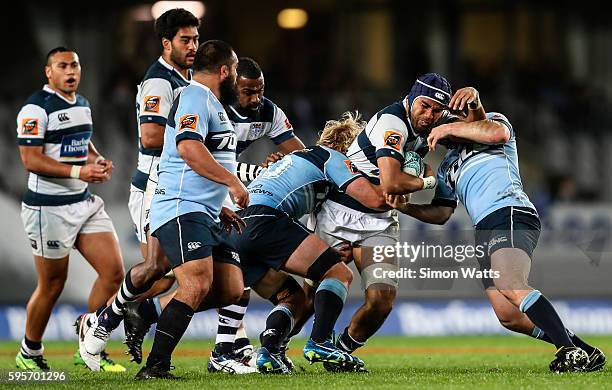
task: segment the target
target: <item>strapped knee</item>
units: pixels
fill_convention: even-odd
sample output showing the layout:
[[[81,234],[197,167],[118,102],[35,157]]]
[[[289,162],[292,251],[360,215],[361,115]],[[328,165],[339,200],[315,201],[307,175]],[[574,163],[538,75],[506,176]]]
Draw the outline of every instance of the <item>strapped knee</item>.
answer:
[[[322,253],[314,262],[308,269],[306,274],[307,278],[312,280],[316,282],[320,281],[327,271],[331,268],[337,263],[341,262],[341,257],[339,253],[330,247]]]
[[[274,305],[279,305],[280,302],[286,299],[296,293],[302,290],[301,286],[299,284],[292,276],[288,275],[288,276],[280,287],[268,300]]]

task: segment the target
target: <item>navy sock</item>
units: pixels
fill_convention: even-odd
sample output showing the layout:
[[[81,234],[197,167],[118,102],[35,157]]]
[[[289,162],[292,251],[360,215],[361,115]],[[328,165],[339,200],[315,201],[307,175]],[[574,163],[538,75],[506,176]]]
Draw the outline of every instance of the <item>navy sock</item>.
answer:
[[[267,317],[265,330],[261,333],[260,337],[261,345],[273,353],[278,353],[280,350],[282,342],[284,341],[291,330],[294,322],[293,315],[290,309],[282,304],[274,308]]]
[[[519,309],[525,313],[536,326],[544,331],[550,338],[554,345],[558,348],[565,346],[574,346],[560,318],[551,303],[537,290],[533,290],[524,298],[520,305]]]
[[[595,349],[595,347],[591,346],[570,330],[565,329],[574,345],[582,349],[590,355]],[[536,326],[535,326],[532,332],[531,336],[535,338],[549,343],[554,344],[550,337],[543,331]]]
[[[115,312],[112,308],[112,306],[108,306],[98,314],[97,319],[98,317],[98,324],[102,325],[106,330],[111,331],[117,328],[120,324],[123,319],[123,315],[115,313]]]
[[[315,312],[313,325],[311,335],[311,339],[316,342],[320,343],[330,339],[336,322],[342,310],[347,293],[347,289],[342,282],[334,278],[327,278],[321,282],[315,294],[314,303]]]
[[[337,345],[338,347],[346,352],[351,353],[357,349],[365,344],[365,342],[359,342],[353,339],[348,332],[348,327],[346,327],[341,335],[338,340]]]
[[[42,349],[42,342],[40,341],[33,341],[24,336],[24,342],[28,349],[33,350],[38,350]]]
[[[146,366],[149,367],[159,365],[162,369],[169,370],[173,351],[185,332],[193,316],[194,310],[188,305],[173,298],[164,309],[158,321],[153,344],[151,352],[147,360]]]

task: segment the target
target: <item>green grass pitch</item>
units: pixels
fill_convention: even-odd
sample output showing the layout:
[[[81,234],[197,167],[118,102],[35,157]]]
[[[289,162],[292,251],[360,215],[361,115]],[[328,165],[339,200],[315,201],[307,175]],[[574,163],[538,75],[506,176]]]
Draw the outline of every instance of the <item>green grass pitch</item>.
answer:
[[[297,365],[296,373],[289,376],[252,375],[242,376],[208,373],[206,368],[207,358],[213,343],[208,340],[186,340],[180,343],[175,353],[173,364],[177,368],[172,372],[182,378],[178,381],[135,382],[132,378],[138,370],[138,366],[127,361],[120,343],[112,342],[107,350],[111,353],[111,357],[128,367],[127,373],[94,373],[72,365],[72,354],[76,349],[76,342],[50,342],[45,344],[45,355],[52,369],[66,371],[69,381],[59,384],[46,384],[45,388],[108,389],[128,388],[133,389],[171,388],[224,389],[240,390],[253,388],[264,389],[278,388],[287,389],[401,388],[506,389],[589,388],[593,389],[612,388],[612,371],[609,366],[599,372],[556,375],[548,372],[548,364],[553,356],[554,348],[550,345],[526,337],[496,336],[470,337],[375,337],[357,355],[363,358],[370,372],[366,374],[337,374],[327,373],[320,364],[310,365],[300,356],[304,340],[294,340],[290,346],[289,355]],[[14,369],[14,357],[18,347],[18,342],[0,342],[0,370],[3,382],[0,386],[6,386],[7,371]],[[612,337],[593,336],[584,339],[600,347],[608,356],[612,356]],[[146,345],[146,351],[150,350],[150,340]]]

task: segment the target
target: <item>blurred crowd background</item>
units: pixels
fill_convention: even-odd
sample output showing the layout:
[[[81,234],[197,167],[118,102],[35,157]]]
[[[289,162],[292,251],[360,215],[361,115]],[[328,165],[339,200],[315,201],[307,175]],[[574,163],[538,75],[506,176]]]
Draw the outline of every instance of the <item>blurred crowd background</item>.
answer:
[[[415,2],[400,0],[203,0],[195,5],[202,11],[201,40],[222,39],[232,44],[239,56],[250,56],[260,63],[265,74],[266,94],[286,112],[298,135],[308,144],[313,141],[327,119],[337,118],[343,111],[359,109],[365,119],[406,94],[417,76],[430,71],[447,76],[454,90],[468,85],[479,89],[485,109],[505,113],[516,129],[524,187],[545,219],[549,209],[562,205],[569,211],[591,207],[593,217],[609,214],[612,200],[612,108],[612,21],[596,2],[441,0]],[[26,187],[27,174],[20,162],[16,143],[15,118],[25,99],[47,81],[44,75],[45,55],[50,48],[63,44],[78,51],[82,66],[82,80],[79,92],[91,101],[94,120],[94,141],[101,152],[116,163],[112,182],[93,187],[104,199],[118,229],[127,263],[138,261],[138,253],[127,210],[130,181],[137,159],[137,134],[135,112],[136,87],[150,64],[160,55],[160,45],[153,31],[152,1],[109,1],[99,2],[68,2],[20,1],[0,16],[4,58],[0,75],[0,206],[15,210],[11,216],[18,216],[19,199]],[[10,219],[0,231],[8,243],[23,242],[19,257],[29,275],[22,279],[33,285],[32,259],[18,217]],[[259,141],[240,159],[259,163],[274,146],[268,141]],[[0,276],[0,280],[19,280],[17,271]],[[4,294],[4,301],[29,295],[29,291],[18,296]],[[434,166],[440,158],[439,153],[427,158]],[[285,8],[298,9],[286,19]],[[610,229],[612,218],[607,218],[603,225]]]

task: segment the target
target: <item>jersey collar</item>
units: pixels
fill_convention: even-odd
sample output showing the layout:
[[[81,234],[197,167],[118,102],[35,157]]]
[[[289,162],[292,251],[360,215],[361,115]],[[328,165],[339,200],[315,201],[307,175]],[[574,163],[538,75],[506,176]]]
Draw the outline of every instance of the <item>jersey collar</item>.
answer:
[[[51,88],[48,84],[46,84],[43,86],[43,90],[47,92],[55,95],[66,102],[70,104],[75,104],[77,100],[76,96],[75,95],[75,99],[71,101],[60,94],[56,91]]]
[[[158,62],[167,69],[175,71],[179,77],[183,79],[184,81],[189,82],[191,79],[192,70],[190,69],[189,68],[188,75],[189,73],[189,78],[185,78],[182,74],[182,73],[175,69],[174,67],[164,60],[162,56],[158,57]]]
[[[408,98],[408,96],[406,96],[402,101],[402,105],[406,112],[406,120],[409,125],[409,128],[412,136],[416,137],[418,136],[415,131],[411,122],[410,113],[410,106]]]

